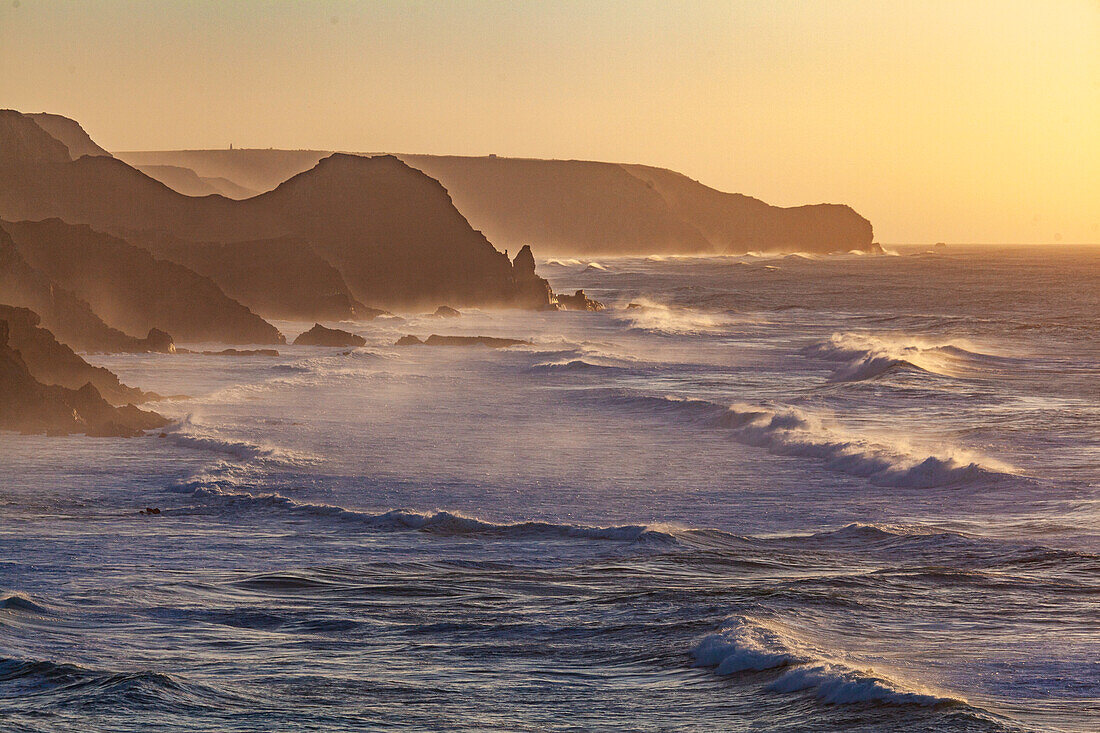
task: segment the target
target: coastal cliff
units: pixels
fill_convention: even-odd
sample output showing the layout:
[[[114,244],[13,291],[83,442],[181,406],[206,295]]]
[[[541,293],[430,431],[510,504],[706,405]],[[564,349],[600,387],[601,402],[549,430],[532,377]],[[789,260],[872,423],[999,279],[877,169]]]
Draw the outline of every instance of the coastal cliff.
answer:
[[[721,192],[673,171],[649,166],[588,161],[418,155],[402,155],[398,158],[441,182],[468,221],[499,246],[512,248],[529,242],[542,254],[736,254],[754,250],[795,252],[874,251],[872,223],[846,205],[824,204],[783,208],[741,194]],[[188,167],[201,176],[221,176],[258,190],[271,190],[285,180],[312,167],[329,153],[316,151],[252,150],[121,152],[117,156],[136,165],[171,165]]]
[[[23,331],[27,322],[35,320],[23,313],[9,311],[0,307],[0,430],[13,430],[25,433],[45,433],[51,435],[63,435],[78,433],[99,437],[130,437],[166,425],[168,421],[156,413],[139,409],[132,404],[116,407],[105,400],[91,380],[76,389],[44,382],[37,376],[51,370],[55,373],[68,373],[72,365],[71,357],[63,352],[47,353],[41,350],[30,360],[35,366],[35,372],[11,338],[13,330]],[[29,337],[34,340],[52,339],[52,334]],[[14,330],[5,316],[13,316],[17,322]],[[16,339],[28,337],[24,334]]]
[[[338,270],[355,300],[377,308],[418,307],[445,301],[463,305],[539,308],[549,304],[544,283],[516,280],[510,260],[467,222],[438,181],[390,156],[332,155],[265,194],[240,201],[218,196],[186,197],[115,158],[88,155],[73,161],[65,145],[51,137],[30,118],[10,110],[0,112],[0,146],[17,152],[0,156],[0,218],[11,220],[40,220],[54,217],[122,237],[154,232],[191,242],[232,244],[291,238],[307,241],[316,254]],[[287,279],[295,277],[294,269],[283,265]],[[266,255],[275,260],[280,254],[275,248]],[[238,279],[248,275],[238,268]]]

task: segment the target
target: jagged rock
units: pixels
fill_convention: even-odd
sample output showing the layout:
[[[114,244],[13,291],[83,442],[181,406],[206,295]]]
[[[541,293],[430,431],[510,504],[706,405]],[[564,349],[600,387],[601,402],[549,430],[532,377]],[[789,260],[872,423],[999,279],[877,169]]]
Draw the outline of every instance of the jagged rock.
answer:
[[[155,327],[150,329],[144,341],[147,346],[147,350],[151,352],[164,353],[175,353],[176,349],[172,337],[166,332]]]
[[[0,322],[9,336],[5,341],[13,349],[18,351],[31,374],[39,381],[48,385],[58,385],[71,389],[78,389],[88,383],[93,384],[103,397],[113,404],[120,405],[158,399],[158,395],[122,384],[116,375],[104,368],[92,366],[67,346],[58,342],[49,330],[39,327],[41,321],[38,315],[29,309],[0,305]]]
[[[362,336],[338,329],[328,329],[317,322],[310,330],[301,334],[294,340],[293,345],[305,345],[334,347],[355,346],[364,346],[367,342]]]
[[[456,309],[445,305],[441,305],[431,314],[435,317],[456,317],[461,316],[461,312]]]
[[[588,298],[582,289],[577,289],[573,295],[557,294],[557,301],[560,306],[567,310],[597,311],[602,310],[604,306],[601,302]]]
[[[424,342],[412,335],[406,335],[397,341],[396,346],[420,345],[435,346],[484,346],[492,348],[505,348],[518,345],[528,344],[531,342],[517,339],[482,336],[452,336],[432,334]]]
[[[113,406],[103,399],[96,387],[90,382],[75,390],[57,385],[46,385],[34,377],[19,351],[11,347],[11,327],[3,320],[0,329],[0,429],[51,435],[64,435],[79,433],[97,437],[115,436],[128,437],[139,435],[145,431],[166,426],[169,421],[156,413],[142,410],[131,404],[120,407]]]

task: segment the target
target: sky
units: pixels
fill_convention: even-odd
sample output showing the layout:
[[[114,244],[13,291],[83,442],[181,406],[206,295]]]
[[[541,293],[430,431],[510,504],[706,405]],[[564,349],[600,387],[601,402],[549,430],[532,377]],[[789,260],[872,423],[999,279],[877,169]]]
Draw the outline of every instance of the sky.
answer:
[[[1100,0],[858,0],[505,2],[273,1],[0,0],[0,107],[70,115],[108,150],[263,147],[588,159],[649,164],[674,169],[721,190],[745,193],[782,206],[824,202],[847,203],[872,221],[880,243],[1100,243]]]

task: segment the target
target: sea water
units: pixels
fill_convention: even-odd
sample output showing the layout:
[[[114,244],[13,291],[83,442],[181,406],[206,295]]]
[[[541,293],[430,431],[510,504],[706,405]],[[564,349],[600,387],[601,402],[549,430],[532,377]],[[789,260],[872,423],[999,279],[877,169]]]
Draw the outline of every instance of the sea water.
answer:
[[[283,347],[279,356],[88,355],[130,384],[173,397],[152,406],[177,421],[164,435],[129,440],[0,435],[0,718],[6,730],[224,731],[404,729],[469,730],[1096,730],[1100,714],[1100,248],[985,247],[870,255],[554,260],[539,264],[557,290],[582,289],[609,306],[599,313],[468,312],[452,320],[407,314],[336,325],[367,337],[365,348]],[[406,332],[506,336],[532,342],[516,348],[393,346]],[[278,322],[290,338],[313,324]]]

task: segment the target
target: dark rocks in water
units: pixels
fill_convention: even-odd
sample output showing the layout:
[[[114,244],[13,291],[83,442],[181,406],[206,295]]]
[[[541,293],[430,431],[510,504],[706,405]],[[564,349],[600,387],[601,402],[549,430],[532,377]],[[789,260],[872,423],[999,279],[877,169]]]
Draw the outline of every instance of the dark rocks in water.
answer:
[[[514,259],[512,263],[512,276],[518,290],[522,291],[528,301],[527,307],[543,310],[550,308],[554,302],[554,295],[548,281],[538,276],[535,271],[535,263],[532,251],[529,245],[524,245]]]
[[[604,309],[604,305],[601,302],[588,298],[582,289],[577,289],[573,295],[557,294],[557,303],[565,310],[598,311]]]
[[[151,352],[164,353],[175,353],[176,349],[173,338],[166,332],[155,327],[150,329],[144,341],[147,346],[147,350]]]
[[[29,309],[0,305],[0,321],[6,334],[6,343],[19,352],[30,373],[39,381],[48,385],[57,385],[75,390],[90,382],[107,401],[115,405],[121,405],[159,399],[158,395],[122,384],[116,375],[104,368],[92,366],[67,346],[59,342],[49,330],[40,327],[41,320],[38,315]]]
[[[627,310],[638,309],[643,309],[647,306],[637,303],[632,302],[627,305]]]
[[[457,317],[462,315],[460,311],[451,307],[445,305],[441,305],[431,314],[435,317]]]
[[[162,513],[160,508],[152,507],[146,507],[137,513],[144,516],[155,515],[159,515]]]
[[[492,348],[505,348],[518,345],[530,344],[529,341],[516,339],[482,336],[451,336],[432,334],[424,341],[413,335],[407,335],[399,339],[395,345],[400,346],[418,345],[437,346],[484,346]]]
[[[337,347],[352,346],[365,346],[366,340],[360,336],[343,330],[327,328],[316,322],[311,329],[301,334],[294,340],[293,345],[303,345]]]
[[[34,377],[18,350],[11,347],[11,329],[5,320],[0,330],[0,429],[33,434],[42,433],[52,436],[80,433],[95,437],[130,437],[140,435],[145,431],[166,426],[169,421],[156,413],[142,410],[130,404],[117,408],[107,402],[90,381],[77,390],[55,385],[46,385]]]
[[[934,245],[933,249],[936,250],[943,250],[947,249],[947,244],[943,242],[938,242]]]

